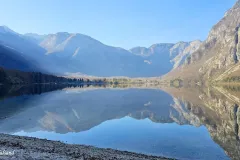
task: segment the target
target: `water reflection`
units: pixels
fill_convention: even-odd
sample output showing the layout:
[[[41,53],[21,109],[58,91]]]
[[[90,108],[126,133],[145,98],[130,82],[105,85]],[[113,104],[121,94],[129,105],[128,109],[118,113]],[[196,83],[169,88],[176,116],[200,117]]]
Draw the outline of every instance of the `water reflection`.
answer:
[[[179,158],[184,159],[228,159],[227,155],[232,159],[237,160],[240,155],[239,135],[240,111],[238,105],[240,101],[237,89],[231,89],[231,87],[199,88],[175,88],[161,87],[161,89],[151,89],[143,88],[139,89],[117,88],[115,86],[110,89],[106,86],[32,86],[29,88],[25,86],[19,87],[20,86],[9,89],[1,89],[0,114],[0,131],[6,133],[24,135],[65,141],[69,143],[89,144],[101,147],[120,149]]]

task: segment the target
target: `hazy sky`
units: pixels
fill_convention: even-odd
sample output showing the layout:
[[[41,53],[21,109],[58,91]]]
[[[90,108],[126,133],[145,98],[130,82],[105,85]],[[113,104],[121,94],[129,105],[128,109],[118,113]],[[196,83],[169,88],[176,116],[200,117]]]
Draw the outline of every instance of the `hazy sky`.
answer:
[[[114,46],[121,47],[128,49],[135,46],[149,46],[155,43],[185,41],[189,41],[197,39],[204,40],[212,26],[219,21],[227,10],[233,6],[236,0],[0,0],[0,25],[6,25],[17,32],[22,33],[32,32],[41,34],[54,33],[62,31],[69,32],[76,32],[88,35],[106,44]]]

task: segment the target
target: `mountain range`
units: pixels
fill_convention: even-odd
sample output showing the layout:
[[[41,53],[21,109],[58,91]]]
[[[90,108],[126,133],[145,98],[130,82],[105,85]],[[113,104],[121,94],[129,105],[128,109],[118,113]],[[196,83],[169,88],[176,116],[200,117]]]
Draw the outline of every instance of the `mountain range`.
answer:
[[[180,42],[175,44],[171,43],[160,43],[152,45],[148,48],[144,47],[135,47],[129,50],[117,47],[108,46],[89,36],[77,33],[57,32],[59,33],[44,35],[40,35],[32,33],[25,34],[23,35],[16,32],[5,26],[0,26],[0,47],[12,49],[19,53],[19,54],[11,56],[16,58],[23,57],[27,60],[26,64],[36,64],[31,70],[36,70],[36,67],[41,71],[56,74],[64,75],[68,73],[72,73],[97,76],[116,76],[139,77],[145,77],[160,76],[168,72],[182,64],[186,57],[196,50],[202,42],[200,41],[186,42]],[[22,66],[7,65],[4,63],[0,63],[1,67],[23,70]],[[5,54],[13,54],[9,52],[5,52]]]
[[[29,69],[61,75],[83,75],[102,76],[106,77],[113,76],[142,77],[161,77],[166,80],[175,79],[179,79],[196,83],[208,81],[221,81],[231,78],[240,80],[239,74],[240,70],[240,53],[239,48],[240,28],[240,0],[238,0],[234,6],[230,10],[226,12],[222,20],[215,25],[210,32],[207,39],[203,42],[197,40],[189,42],[167,43],[156,43],[147,48],[139,46],[129,50],[121,48],[106,45],[95,39],[89,36],[77,33],[60,32],[53,34],[40,35],[33,33],[19,34],[5,26],[0,26],[0,49],[5,51],[0,52],[5,59],[1,61],[0,67],[23,70]]]

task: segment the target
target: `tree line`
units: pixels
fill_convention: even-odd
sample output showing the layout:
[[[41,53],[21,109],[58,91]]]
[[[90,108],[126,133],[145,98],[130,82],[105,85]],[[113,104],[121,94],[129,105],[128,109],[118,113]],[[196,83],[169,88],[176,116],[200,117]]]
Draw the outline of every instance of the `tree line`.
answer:
[[[2,68],[0,68],[0,83],[3,84],[34,84],[55,83],[77,84],[88,83],[105,83],[105,81],[100,79],[96,80],[85,79],[81,78],[69,78],[58,76],[46,74],[39,72],[24,72],[16,70],[9,70]]]

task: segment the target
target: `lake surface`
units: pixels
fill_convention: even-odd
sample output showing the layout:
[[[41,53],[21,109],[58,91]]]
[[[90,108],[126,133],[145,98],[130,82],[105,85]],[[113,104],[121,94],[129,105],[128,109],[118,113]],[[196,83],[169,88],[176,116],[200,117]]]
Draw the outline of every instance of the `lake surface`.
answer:
[[[238,120],[238,103],[230,97],[237,97],[237,93],[225,89],[213,90],[208,89],[204,90],[200,89],[154,88],[150,89],[146,88],[110,88],[78,87],[74,88],[55,86],[33,86],[29,87],[23,86],[14,87],[8,88],[1,88],[0,113],[0,131],[4,133],[42,138],[53,140],[58,140],[66,143],[91,145],[103,148],[110,148],[154,155],[158,155],[186,160],[190,159],[213,160],[223,160],[238,159],[240,151],[238,125],[240,118]],[[226,91],[229,95],[226,98]]]

